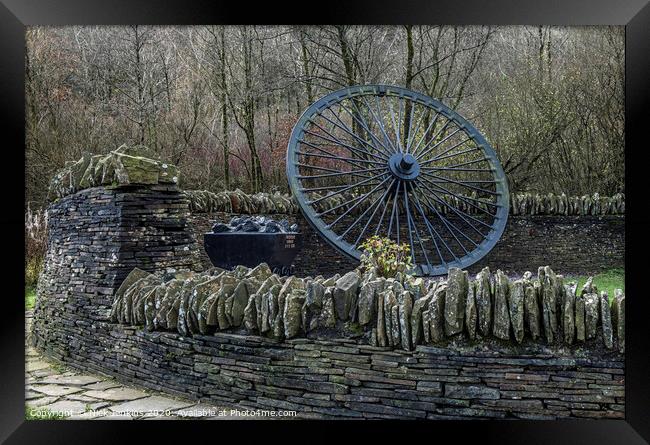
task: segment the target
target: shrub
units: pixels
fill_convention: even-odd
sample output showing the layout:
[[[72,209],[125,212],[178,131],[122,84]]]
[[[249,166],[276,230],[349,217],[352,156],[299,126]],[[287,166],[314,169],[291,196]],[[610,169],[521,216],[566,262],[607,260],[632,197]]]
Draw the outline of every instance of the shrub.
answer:
[[[399,245],[395,242],[387,238],[383,238],[374,235],[359,246],[363,252],[361,259],[362,267],[368,270],[374,269],[379,276],[387,278],[395,277],[398,272],[404,273],[408,273],[411,268],[411,262],[410,249],[408,245],[404,244]]]
[[[25,284],[26,288],[35,288],[37,283],[38,277],[41,271],[46,250],[47,242],[47,213],[43,210],[34,210],[28,205],[25,215]]]

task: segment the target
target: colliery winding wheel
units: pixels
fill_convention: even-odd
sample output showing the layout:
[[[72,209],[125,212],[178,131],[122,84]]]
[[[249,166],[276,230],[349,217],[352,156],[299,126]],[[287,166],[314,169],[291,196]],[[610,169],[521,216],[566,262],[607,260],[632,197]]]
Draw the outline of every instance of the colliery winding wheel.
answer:
[[[332,245],[348,257],[360,259],[359,246],[367,237],[377,235],[410,245],[415,274],[430,276],[445,274],[450,267],[466,268],[488,254],[502,234],[508,217],[509,195],[506,177],[494,151],[477,129],[457,113],[435,99],[400,87],[377,85],[366,85],[347,88],[328,94],[310,106],[299,119],[292,132],[288,146],[286,168],[290,187],[307,221]]]

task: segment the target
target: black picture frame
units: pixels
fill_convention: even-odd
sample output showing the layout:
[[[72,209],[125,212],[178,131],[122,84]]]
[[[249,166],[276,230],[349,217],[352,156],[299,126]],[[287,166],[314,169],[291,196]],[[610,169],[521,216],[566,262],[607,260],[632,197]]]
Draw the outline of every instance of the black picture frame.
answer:
[[[0,211],[5,266],[1,269],[4,283],[17,284],[0,297],[0,440],[8,443],[94,443],[122,441],[137,437],[153,441],[153,433],[168,435],[170,429],[181,431],[185,442],[197,440],[197,433],[209,433],[208,440],[252,440],[250,427],[237,422],[227,425],[244,433],[226,439],[223,423],[190,422],[192,433],[176,425],[153,423],[147,427],[142,422],[87,422],[25,421],[24,306],[17,294],[23,290],[21,279],[24,274],[18,259],[25,254],[19,233],[24,223],[24,195],[20,193],[20,172],[24,172],[24,31],[27,25],[312,23],[402,24],[402,23],[548,25],[626,25],[626,150],[625,150],[626,202],[626,293],[632,297],[628,300],[626,350],[626,420],[522,421],[455,421],[409,423],[377,422],[350,425],[347,421],[328,428],[327,421],[309,425],[306,434],[296,433],[295,437],[309,440],[314,435],[314,427],[331,431],[329,440],[349,439],[349,432],[361,432],[361,438],[373,440],[370,431],[383,434],[389,430],[399,434],[417,434],[416,440],[452,440],[460,443],[470,433],[483,443],[644,443],[650,439],[650,352],[648,347],[648,295],[644,294],[646,259],[650,245],[646,231],[650,226],[646,202],[647,107],[650,106],[650,6],[647,0],[604,1],[568,0],[541,3],[539,0],[373,1],[279,4],[276,2],[166,1],[166,3],[144,0],[0,0],[0,125],[4,144],[1,163],[2,211]],[[286,438],[289,430],[281,423],[254,424],[277,430],[266,437]]]

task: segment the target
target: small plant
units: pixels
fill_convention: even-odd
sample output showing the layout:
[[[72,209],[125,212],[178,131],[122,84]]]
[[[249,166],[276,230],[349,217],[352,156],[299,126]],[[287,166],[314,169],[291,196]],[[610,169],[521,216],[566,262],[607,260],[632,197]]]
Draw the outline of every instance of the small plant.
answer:
[[[35,302],[36,298],[36,293],[35,289],[31,288],[25,290],[25,309],[28,310],[34,309]]]
[[[404,244],[399,245],[388,238],[382,238],[375,235],[366,240],[360,247],[363,252],[361,259],[362,267],[366,270],[370,270],[374,269],[379,276],[387,278],[395,277],[398,272],[404,273],[408,273],[411,268],[411,260],[410,249],[408,245]]]

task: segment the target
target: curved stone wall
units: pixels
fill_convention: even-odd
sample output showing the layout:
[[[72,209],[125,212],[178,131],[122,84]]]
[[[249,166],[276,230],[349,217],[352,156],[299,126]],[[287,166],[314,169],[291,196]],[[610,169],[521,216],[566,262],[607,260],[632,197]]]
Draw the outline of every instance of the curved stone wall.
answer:
[[[417,345],[412,351],[369,345],[364,337],[334,338],[325,331],[309,337],[283,340],[233,332],[185,335],[175,332],[149,332],[142,326],[126,326],[111,322],[110,313],[116,291],[133,267],[156,272],[162,277],[182,277],[179,271],[195,268],[196,251],[186,224],[187,202],[175,187],[158,185],[150,187],[91,188],[64,197],[50,207],[50,227],[46,265],[40,280],[35,310],[32,340],[45,354],[72,366],[111,375],[121,380],[196,399],[231,402],[250,408],[295,410],[300,417],[354,417],[453,418],[499,417],[518,418],[624,417],[624,357],[618,349],[604,349],[602,333],[589,343],[546,345],[526,340],[519,345],[497,339],[488,341],[451,343],[440,346]]]
[[[624,358],[618,353],[603,354],[594,351],[566,350],[486,349],[479,347],[463,349],[419,346],[413,351],[403,351],[361,344],[353,340],[333,339],[297,339],[281,342],[261,337],[221,333],[204,336],[184,337],[177,333],[155,332],[103,322],[90,322],[64,310],[58,314],[60,320],[46,332],[38,329],[35,334],[38,347],[47,354],[71,366],[113,376],[120,380],[152,389],[208,402],[236,404],[243,409],[293,410],[301,418],[412,418],[445,419],[490,418],[551,419],[564,418],[624,418]]]

